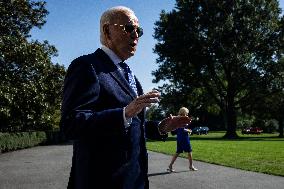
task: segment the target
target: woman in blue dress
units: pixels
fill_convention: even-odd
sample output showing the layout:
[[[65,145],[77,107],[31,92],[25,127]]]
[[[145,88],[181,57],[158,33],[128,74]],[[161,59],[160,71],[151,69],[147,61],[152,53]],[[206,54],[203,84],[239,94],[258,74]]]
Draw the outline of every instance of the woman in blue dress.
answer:
[[[186,124],[184,128],[179,128],[175,131],[177,131],[177,148],[176,152],[173,156],[169,166],[167,170],[170,172],[174,172],[173,165],[180,153],[187,152],[188,154],[189,166],[189,170],[193,171],[197,171],[199,169],[197,169],[193,166],[192,155],[192,150],[189,137],[189,133],[192,131],[186,127],[188,126]],[[184,107],[180,108],[180,109],[178,114],[182,116],[187,116],[189,112],[190,111],[186,108]]]

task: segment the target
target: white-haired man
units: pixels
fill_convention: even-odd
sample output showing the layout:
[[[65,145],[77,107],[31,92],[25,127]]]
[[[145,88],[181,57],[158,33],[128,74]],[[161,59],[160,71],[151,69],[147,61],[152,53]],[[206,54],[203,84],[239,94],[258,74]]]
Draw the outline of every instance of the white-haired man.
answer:
[[[153,103],[158,102],[160,95],[158,91],[152,91],[144,94],[141,85],[125,62],[130,57],[135,53],[139,38],[143,33],[137,18],[132,10],[126,7],[118,6],[109,9],[102,14],[100,22],[100,38],[102,46],[91,54],[82,56],[73,60],[68,69],[64,84],[61,123],[61,129],[67,138],[73,140],[73,151],[72,166],[68,186],[68,188],[85,189],[105,188],[110,189],[147,189],[149,186],[147,175],[148,163],[146,145],[144,134],[145,107],[149,106]],[[167,132],[167,128],[162,130]],[[171,123],[167,120],[165,123]]]

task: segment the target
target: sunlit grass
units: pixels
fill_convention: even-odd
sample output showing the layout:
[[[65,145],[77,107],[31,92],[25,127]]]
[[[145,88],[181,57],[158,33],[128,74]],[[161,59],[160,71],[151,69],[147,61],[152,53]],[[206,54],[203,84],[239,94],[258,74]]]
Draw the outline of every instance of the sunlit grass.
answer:
[[[193,156],[194,160],[202,161],[246,170],[270,174],[284,176],[284,138],[277,138],[278,134],[243,135],[239,133],[240,139],[228,140],[222,138],[226,132],[211,132],[207,135],[194,135],[190,136],[193,150]],[[172,155],[176,150],[176,140],[175,136],[170,136],[166,142],[160,141],[148,141],[147,146],[148,150],[159,152]],[[185,153],[180,155],[183,157],[188,157]]]

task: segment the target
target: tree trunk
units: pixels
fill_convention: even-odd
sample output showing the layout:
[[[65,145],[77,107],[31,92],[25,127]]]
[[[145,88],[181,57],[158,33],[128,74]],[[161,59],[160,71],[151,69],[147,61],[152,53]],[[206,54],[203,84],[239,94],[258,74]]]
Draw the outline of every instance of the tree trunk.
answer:
[[[239,137],[236,132],[236,114],[231,112],[227,112],[227,130],[225,136],[224,134],[224,138],[231,139],[235,139]]]
[[[236,132],[237,123],[236,122],[236,112],[234,108],[233,102],[233,98],[231,95],[231,99],[229,96],[228,101],[228,102],[226,106],[226,111],[225,111],[227,130],[226,135],[225,133],[224,138],[229,139],[235,139],[239,137]]]
[[[283,120],[284,122],[283,118],[279,118],[281,119],[278,119],[279,129],[279,137],[282,138],[284,137],[283,134]]]

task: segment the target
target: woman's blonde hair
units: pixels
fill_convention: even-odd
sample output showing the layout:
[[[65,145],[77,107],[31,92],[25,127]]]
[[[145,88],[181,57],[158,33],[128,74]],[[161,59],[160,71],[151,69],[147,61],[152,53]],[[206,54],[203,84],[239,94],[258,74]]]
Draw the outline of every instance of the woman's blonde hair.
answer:
[[[182,109],[181,107],[178,113],[179,115],[184,116],[188,115],[189,111],[186,107],[182,107]]]

